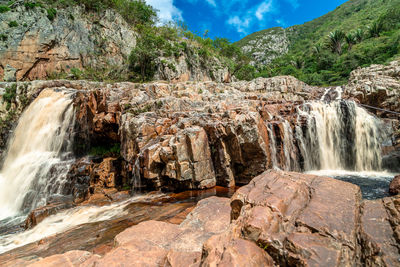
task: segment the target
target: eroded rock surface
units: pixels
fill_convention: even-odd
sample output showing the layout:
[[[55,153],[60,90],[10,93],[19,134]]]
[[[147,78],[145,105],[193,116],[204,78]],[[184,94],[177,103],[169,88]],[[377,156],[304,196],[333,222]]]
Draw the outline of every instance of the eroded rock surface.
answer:
[[[400,258],[400,199],[396,197],[372,201],[362,201],[360,189],[355,185],[330,178],[283,171],[268,171],[254,179],[247,185],[239,189],[230,200],[213,197],[200,201],[197,206],[180,225],[154,221],[147,221],[123,231],[115,239],[115,248],[103,257],[82,266],[120,266],[126,263],[132,266],[397,266]]]

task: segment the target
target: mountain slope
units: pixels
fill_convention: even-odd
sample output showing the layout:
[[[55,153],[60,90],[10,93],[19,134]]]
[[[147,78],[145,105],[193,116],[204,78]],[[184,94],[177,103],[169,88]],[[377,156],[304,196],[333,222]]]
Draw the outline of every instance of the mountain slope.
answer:
[[[285,29],[281,28],[273,28],[251,34],[236,43],[242,50],[249,53],[253,60],[252,65],[257,66],[259,71],[258,76],[268,77],[281,74],[292,75],[308,83],[317,85],[332,84],[340,84],[346,81],[351,70],[361,66],[367,66],[374,63],[386,63],[399,54],[400,23],[400,0],[350,0],[323,16],[302,25],[296,25]],[[358,28],[363,35],[360,41],[347,46],[344,36],[340,43],[344,53],[329,53],[328,42],[328,36],[331,32],[340,31],[345,35],[354,34]],[[374,36],[370,36],[369,27],[375,24],[381,26],[380,31]],[[277,32],[283,42],[275,42]],[[287,46],[287,54],[282,48]],[[260,40],[272,40],[265,43]]]

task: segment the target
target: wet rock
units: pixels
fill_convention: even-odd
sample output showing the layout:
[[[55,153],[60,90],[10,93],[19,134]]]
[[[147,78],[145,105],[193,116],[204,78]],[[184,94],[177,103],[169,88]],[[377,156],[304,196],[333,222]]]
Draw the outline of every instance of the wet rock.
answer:
[[[389,192],[391,195],[395,195],[400,194],[400,176],[396,176],[391,182],[389,186]]]
[[[29,229],[32,228],[42,221],[46,218],[59,212],[63,210],[68,209],[74,207],[72,200],[67,201],[57,202],[50,204],[49,204],[43,207],[40,207],[30,212],[25,222],[25,229]]]
[[[202,246],[205,241],[213,235],[222,233],[228,229],[230,213],[229,199],[223,198],[213,197],[200,201],[196,207],[180,225],[176,225],[168,223],[153,221],[144,222],[128,229],[116,236],[115,241],[116,247],[102,258],[96,261],[96,266],[111,266],[125,264],[137,266],[158,266],[166,264],[171,264],[168,266],[200,266],[201,258]]]

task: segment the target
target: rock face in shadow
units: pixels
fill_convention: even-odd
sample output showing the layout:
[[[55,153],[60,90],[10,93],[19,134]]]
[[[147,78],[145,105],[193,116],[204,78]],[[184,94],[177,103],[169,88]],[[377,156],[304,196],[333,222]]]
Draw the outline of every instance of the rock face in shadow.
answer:
[[[391,182],[389,188],[389,192],[391,195],[395,195],[400,194],[400,176],[396,176]]]
[[[115,248],[104,256],[93,261],[85,261],[82,266],[120,266],[126,264],[134,266],[397,266],[400,258],[400,197],[395,197],[372,201],[362,201],[360,189],[355,185],[329,178],[282,171],[267,171],[236,192],[231,199],[213,197],[200,201],[197,206],[180,225],[154,221],[148,221],[132,227],[117,235],[115,239]],[[49,259],[45,258],[36,265]]]

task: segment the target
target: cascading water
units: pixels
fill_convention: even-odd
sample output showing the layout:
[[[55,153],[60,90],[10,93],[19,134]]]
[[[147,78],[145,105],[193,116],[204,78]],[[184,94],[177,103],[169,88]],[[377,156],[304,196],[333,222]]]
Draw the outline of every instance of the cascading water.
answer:
[[[272,167],[275,169],[279,169],[278,165],[277,156],[276,141],[275,136],[273,132],[272,125],[270,124],[268,124],[267,128],[270,141],[270,145],[269,143],[270,148],[270,152],[272,164]]]
[[[301,144],[305,146],[303,158],[305,159],[305,171],[316,170],[341,170],[364,171],[377,171],[381,169],[381,146],[382,134],[379,130],[380,126],[380,121],[361,108],[357,107],[356,102],[340,100],[332,102],[328,104],[321,102],[314,102],[308,103],[298,108],[299,116],[307,119],[305,125],[306,131],[296,136]]]
[[[45,205],[48,198],[53,195],[61,194],[70,162],[71,141],[70,130],[74,123],[74,111],[70,94],[46,89],[37,98],[22,115],[10,141],[5,161],[0,174],[0,220],[28,212],[41,205]]]

